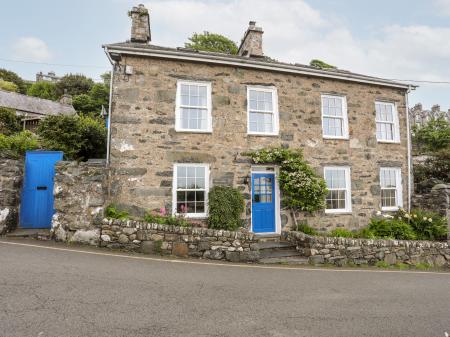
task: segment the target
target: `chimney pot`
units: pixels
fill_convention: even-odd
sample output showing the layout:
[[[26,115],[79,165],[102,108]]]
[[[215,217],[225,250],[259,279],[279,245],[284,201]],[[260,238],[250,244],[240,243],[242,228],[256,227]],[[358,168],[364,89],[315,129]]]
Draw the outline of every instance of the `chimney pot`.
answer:
[[[149,13],[147,9],[142,3],[137,6],[133,7],[129,14],[131,18],[132,22],[131,33],[131,42],[144,43],[149,43],[151,40],[151,35],[150,24]]]

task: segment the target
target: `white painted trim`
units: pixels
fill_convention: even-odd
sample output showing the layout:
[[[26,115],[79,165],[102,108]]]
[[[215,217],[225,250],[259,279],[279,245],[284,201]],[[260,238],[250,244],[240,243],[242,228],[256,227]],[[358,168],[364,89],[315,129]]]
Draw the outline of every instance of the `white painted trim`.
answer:
[[[344,170],[345,174],[345,182],[346,198],[345,202],[346,204],[346,208],[344,209],[325,209],[325,213],[328,214],[340,214],[344,213],[351,214],[352,210],[352,206],[351,185],[351,168],[348,166],[325,166],[323,174],[325,180],[326,175],[326,171],[331,170]]]
[[[348,140],[349,138],[349,128],[347,100],[345,95],[338,95],[322,94],[321,97],[321,108],[322,130],[322,135],[324,139],[337,139]],[[341,119],[343,120],[342,136],[338,136],[326,135],[324,133],[324,117],[328,117],[333,118],[332,116],[324,116],[324,111],[323,98],[340,98],[342,101],[342,109],[343,115]],[[336,117],[334,118],[338,118],[340,117]]]
[[[184,215],[188,218],[193,218],[202,219],[208,217],[208,210],[209,206],[208,197],[210,185],[210,165],[202,163],[174,163],[173,166],[173,171],[172,194],[172,215],[178,215],[176,211],[177,205],[177,200],[176,196],[177,190],[177,173],[178,167],[182,166],[189,167],[204,167],[205,169],[205,213],[187,213]]]
[[[397,211],[398,209],[403,207],[403,188],[402,181],[401,168],[395,167],[380,167],[379,177],[380,181],[380,207],[382,211]],[[381,192],[382,188],[381,181],[381,171],[384,170],[391,170],[395,171],[396,187],[396,206],[392,207],[382,207]]]
[[[271,232],[257,233],[256,234],[268,235],[273,234],[281,234],[281,196],[278,179],[279,172],[279,168],[275,166],[267,165],[266,166],[260,165],[256,165],[251,167],[250,178],[250,206],[251,210],[250,221],[250,231],[253,232],[253,228],[252,217],[253,213],[252,211],[253,195],[252,176],[254,173],[269,174],[274,174],[275,192],[275,232]]]
[[[195,81],[183,80],[178,80],[177,83],[176,97],[175,120],[175,131],[180,132],[205,133],[212,133],[212,103],[211,94],[212,90],[210,82]],[[193,85],[206,86],[207,92],[207,114],[206,129],[190,129],[182,128],[181,123],[181,85]]]
[[[378,143],[393,143],[397,144],[400,143],[400,134],[399,119],[397,107],[396,103],[377,100],[376,102],[375,100],[375,107],[377,103],[378,104],[390,105],[392,106],[393,116],[393,140],[383,139],[379,139],[375,127],[375,135]],[[387,122],[382,121],[378,121],[376,118],[376,113],[375,115],[375,122],[385,123]]]
[[[134,47],[104,45],[104,48],[108,48],[108,52],[130,55],[146,56],[148,57],[199,62],[214,64],[236,66],[244,68],[248,68],[272,71],[284,73],[300,74],[322,78],[326,78],[337,79],[351,82],[364,83],[389,87],[407,89],[410,87],[416,88],[417,86],[392,81],[380,78],[374,78],[372,79],[367,76],[356,74],[341,73],[337,72],[331,73],[331,72],[318,69],[309,69],[287,64],[268,64],[266,62],[250,59],[239,59],[233,60],[226,56],[216,55],[209,55],[201,54],[201,52],[193,53],[163,50],[151,50]]]
[[[408,95],[412,88],[408,88],[407,92],[405,94],[405,108],[406,116],[407,138],[407,161],[408,159],[407,166],[407,197],[408,195],[407,204],[407,211],[410,212],[411,210],[412,184],[412,159],[411,154],[412,150],[411,139],[411,131],[409,115],[409,99]]]
[[[260,135],[275,136],[279,135],[279,114],[278,101],[277,88],[273,86],[252,86],[248,85],[247,88],[247,135]],[[263,92],[268,92],[272,94],[273,114],[273,132],[258,132],[250,131],[250,90],[258,91]]]

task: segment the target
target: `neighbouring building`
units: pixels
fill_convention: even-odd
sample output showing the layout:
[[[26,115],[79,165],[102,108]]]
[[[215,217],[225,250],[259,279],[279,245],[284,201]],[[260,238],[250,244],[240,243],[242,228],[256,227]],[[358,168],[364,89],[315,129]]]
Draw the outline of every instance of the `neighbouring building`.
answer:
[[[72,101],[70,95],[63,95],[59,102],[25,95],[17,93],[0,90],[0,107],[10,108],[15,110],[18,116],[22,117],[24,129],[32,129],[36,128],[40,120],[45,117],[51,115],[75,115],[76,111],[72,105]]]
[[[104,49],[114,67],[110,123],[110,201],[138,214],[163,207],[175,214],[187,209],[187,217],[205,219],[208,213],[208,191],[214,185],[227,185],[237,187],[246,198],[247,208],[243,215],[251,231],[258,233],[280,233],[281,229],[292,224],[291,214],[282,208],[281,197],[277,181],[278,167],[255,165],[242,153],[267,147],[303,148],[305,158],[327,182],[329,192],[326,198],[327,210],[313,214],[298,216],[312,226],[322,230],[344,227],[354,229],[367,225],[371,215],[378,211],[392,211],[410,204],[410,175],[407,95],[412,86],[388,80],[340,70],[325,70],[303,65],[277,62],[263,54],[263,30],[252,21],[245,33],[237,56],[182,48],[167,48],[151,44],[150,21],[147,9],[141,5],[131,10],[132,29],[130,41],[105,45]],[[256,210],[259,217],[252,217]]]
[[[433,105],[430,110],[423,109],[422,103],[417,103],[414,107],[409,109],[411,124],[420,127],[424,125],[429,121],[433,119],[444,119],[450,123],[450,108],[446,111],[441,111],[440,105]]]
[[[41,70],[40,72],[36,74],[36,82],[46,81],[55,83],[59,81],[61,77],[56,76],[56,75],[54,71],[51,71],[46,74],[44,74]]]

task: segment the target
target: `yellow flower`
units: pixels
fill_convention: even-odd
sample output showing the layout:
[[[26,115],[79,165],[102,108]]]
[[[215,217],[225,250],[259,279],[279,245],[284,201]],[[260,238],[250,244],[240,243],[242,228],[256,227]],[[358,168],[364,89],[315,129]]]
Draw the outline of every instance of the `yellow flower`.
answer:
[[[428,220],[431,224],[432,221],[432,218],[428,218]]]

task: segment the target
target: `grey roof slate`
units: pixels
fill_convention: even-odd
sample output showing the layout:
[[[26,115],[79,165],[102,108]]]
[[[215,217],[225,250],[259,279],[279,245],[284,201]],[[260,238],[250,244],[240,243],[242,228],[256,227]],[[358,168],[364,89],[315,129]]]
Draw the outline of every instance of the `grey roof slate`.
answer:
[[[0,107],[4,107],[11,108],[16,110],[38,114],[43,115],[58,115],[60,114],[69,116],[77,114],[73,106],[45,99],[35,97],[27,96],[22,94],[0,90]]]

